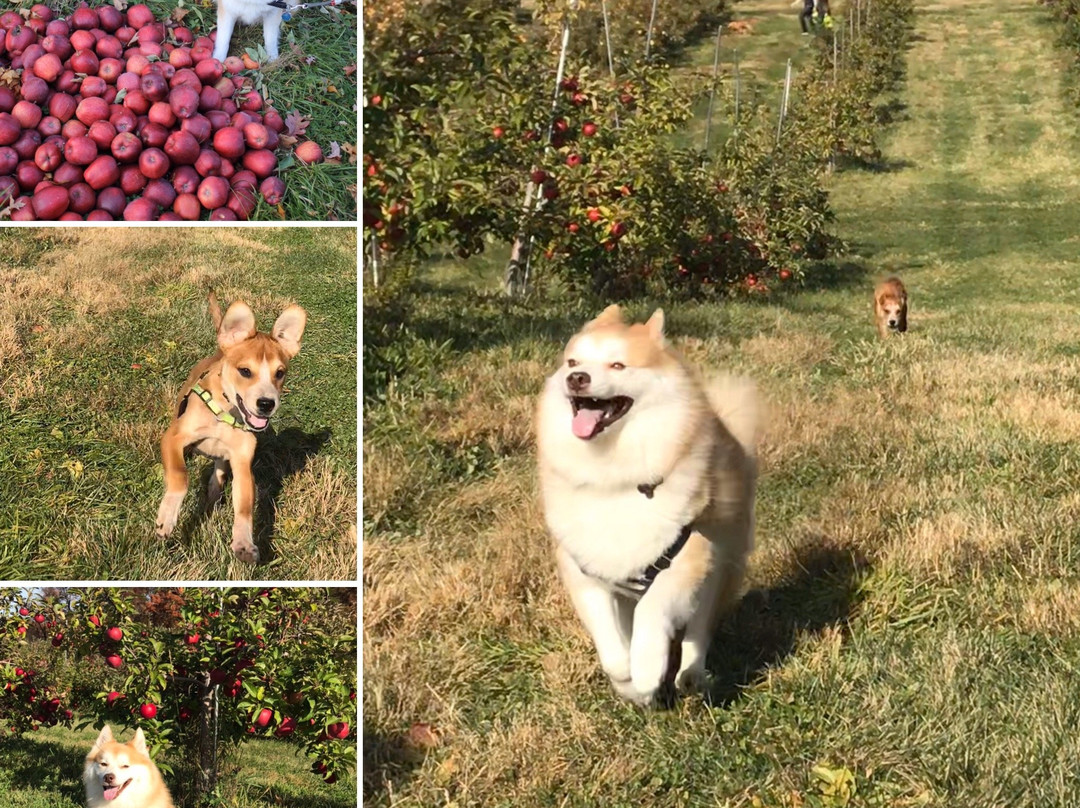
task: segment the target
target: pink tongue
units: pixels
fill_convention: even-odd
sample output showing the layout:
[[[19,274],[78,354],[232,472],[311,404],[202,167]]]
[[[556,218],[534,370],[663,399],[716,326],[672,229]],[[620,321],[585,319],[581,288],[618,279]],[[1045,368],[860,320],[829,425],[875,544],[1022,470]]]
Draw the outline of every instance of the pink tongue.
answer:
[[[261,429],[265,428],[269,419],[253,415],[248,416],[249,425],[256,429]]]
[[[595,435],[599,428],[600,422],[604,414],[604,410],[580,408],[574,415],[572,423],[572,431],[575,436],[582,439],[590,439]]]
[[[112,788],[104,789],[103,796],[106,801],[111,801],[117,797],[121,789],[120,787],[114,787]]]

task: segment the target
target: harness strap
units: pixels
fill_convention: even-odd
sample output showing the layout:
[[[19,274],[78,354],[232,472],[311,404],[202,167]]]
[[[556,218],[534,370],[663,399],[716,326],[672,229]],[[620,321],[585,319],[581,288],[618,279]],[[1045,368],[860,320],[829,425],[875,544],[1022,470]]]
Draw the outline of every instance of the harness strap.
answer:
[[[619,582],[613,582],[616,587],[627,590],[639,596],[644,595],[650,587],[659,573],[670,567],[675,558],[685,545],[692,531],[692,526],[688,523],[681,530],[674,542],[651,564],[646,568],[640,576]]]
[[[246,431],[251,431],[245,421],[238,419],[229,412],[225,411],[213,398],[212,394],[196,383],[189,392],[197,395],[206,405],[219,421],[232,427]]]

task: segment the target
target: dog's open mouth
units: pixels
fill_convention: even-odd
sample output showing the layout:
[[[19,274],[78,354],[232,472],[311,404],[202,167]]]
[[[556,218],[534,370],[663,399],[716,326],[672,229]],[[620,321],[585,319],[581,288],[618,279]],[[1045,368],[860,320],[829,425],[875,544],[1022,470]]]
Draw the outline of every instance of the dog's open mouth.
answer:
[[[269,421],[269,417],[261,416],[251,413],[245,406],[241,397],[237,394],[236,399],[238,408],[248,425],[255,431],[263,431],[268,425]]]
[[[607,399],[572,396],[570,401],[573,414],[572,427],[573,434],[580,439],[590,440],[623,417],[630,409],[634,400],[625,396],[617,396]]]
[[[103,798],[107,801],[115,800],[132,781],[132,779],[129,779],[119,786],[115,786],[103,789]]]

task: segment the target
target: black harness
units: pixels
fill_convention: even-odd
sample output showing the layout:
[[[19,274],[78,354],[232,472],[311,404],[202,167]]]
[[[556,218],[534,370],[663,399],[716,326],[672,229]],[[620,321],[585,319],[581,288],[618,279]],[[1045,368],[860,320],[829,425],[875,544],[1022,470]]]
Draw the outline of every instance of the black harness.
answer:
[[[664,551],[659,557],[644,569],[641,575],[627,579],[615,581],[597,576],[625,593],[638,598],[642,597],[648,590],[660,572],[670,567],[675,558],[685,545],[692,531],[692,522],[682,527],[677,537]],[[647,499],[652,499],[656,488],[663,483],[663,479],[655,483],[641,484],[636,487]]]

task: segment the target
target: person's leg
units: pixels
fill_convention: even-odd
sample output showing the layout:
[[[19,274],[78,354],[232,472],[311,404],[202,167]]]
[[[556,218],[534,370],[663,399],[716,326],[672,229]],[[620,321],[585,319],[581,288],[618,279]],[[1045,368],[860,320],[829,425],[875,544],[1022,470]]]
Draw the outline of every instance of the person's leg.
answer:
[[[803,34],[808,34],[811,20],[814,12],[814,0],[804,0],[803,9],[800,15],[800,23]]]

